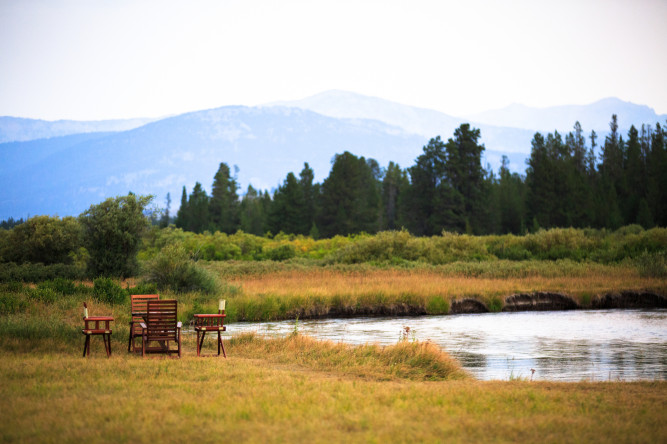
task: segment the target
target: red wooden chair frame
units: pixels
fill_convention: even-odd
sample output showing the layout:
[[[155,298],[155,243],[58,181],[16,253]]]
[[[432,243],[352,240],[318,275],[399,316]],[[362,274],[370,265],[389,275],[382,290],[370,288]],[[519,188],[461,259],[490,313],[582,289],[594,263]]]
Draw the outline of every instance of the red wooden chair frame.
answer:
[[[178,353],[179,359],[181,356],[181,333],[182,323],[177,320],[177,300],[149,300],[147,303],[147,310],[144,316],[144,322],[140,323],[142,330],[142,356],[145,358],[147,353],[163,353],[167,354]],[[177,350],[170,350],[170,344],[173,341],[177,343]],[[151,347],[149,342],[158,342],[160,345]]]
[[[111,353],[111,342],[110,340],[112,332],[110,326],[110,322],[114,322],[114,318],[109,316],[93,316],[95,317],[88,316],[87,304],[83,302],[84,310],[84,318],[83,316],[84,326],[82,332],[85,336],[84,348],[83,353],[83,357],[87,356],[90,357],[90,338],[94,335],[102,335],[107,356],[110,357]]]

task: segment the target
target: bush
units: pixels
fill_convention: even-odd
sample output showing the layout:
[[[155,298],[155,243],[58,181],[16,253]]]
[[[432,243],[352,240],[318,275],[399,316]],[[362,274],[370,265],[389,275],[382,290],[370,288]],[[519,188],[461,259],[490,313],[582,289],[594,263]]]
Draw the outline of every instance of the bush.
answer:
[[[80,215],[79,220],[83,229],[85,246],[90,256],[88,264],[90,276],[99,276],[128,277],[135,275],[138,270],[137,254],[139,249],[141,236],[149,227],[149,221],[142,213],[151,200],[153,196],[137,196],[133,194],[125,196],[108,199],[98,205],[94,205]]]
[[[48,265],[44,265],[40,263],[26,263],[19,265],[15,263],[7,263],[0,265],[0,282],[12,282],[16,281],[25,282],[41,282],[47,280],[59,278],[72,279],[81,279],[85,276],[83,270],[75,265],[58,264]]]
[[[7,245],[4,254],[5,260],[20,263],[28,262],[49,264],[64,263],[71,263],[70,254],[80,248],[82,243],[81,236],[82,232],[81,227],[75,218],[69,217],[61,218],[46,216],[36,216],[28,219],[25,223],[18,225],[8,232]]]
[[[426,312],[430,315],[437,315],[448,314],[450,309],[450,305],[448,301],[444,297],[440,296],[436,296],[429,299],[426,304]]]
[[[46,289],[47,288],[51,289],[63,295],[74,295],[77,291],[77,287],[73,281],[63,278],[55,278],[55,279],[42,282],[38,286],[38,288]]]
[[[29,296],[34,299],[44,303],[49,304],[55,303],[58,299],[62,299],[63,294],[49,287],[37,287],[29,292]]]
[[[6,293],[4,294],[0,294],[0,314],[5,315],[17,313],[22,312],[26,310],[28,305],[26,301],[20,298],[18,295],[10,293]]]
[[[196,264],[188,255],[183,247],[175,245],[169,245],[164,248],[152,259],[146,263],[144,283],[156,285],[158,289],[163,290],[169,289],[176,292],[201,291],[208,293],[214,293],[218,287],[217,281],[213,275]]]
[[[127,292],[119,285],[111,279],[102,277],[94,280],[93,295],[100,301],[112,305],[119,305],[125,303],[128,296]]]
[[[273,248],[265,250],[264,254],[267,259],[277,261],[282,261],[290,259],[296,256],[296,251],[295,247],[291,244],[283,244]]]

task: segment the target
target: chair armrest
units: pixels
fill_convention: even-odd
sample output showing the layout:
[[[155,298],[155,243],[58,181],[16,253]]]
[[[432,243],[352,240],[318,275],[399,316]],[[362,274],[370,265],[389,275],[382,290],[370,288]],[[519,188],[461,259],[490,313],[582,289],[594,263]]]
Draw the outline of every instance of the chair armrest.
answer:
[[[140,325],[143,330],[147,329],[147,327],[145,323],[144,322],[140,322]]]

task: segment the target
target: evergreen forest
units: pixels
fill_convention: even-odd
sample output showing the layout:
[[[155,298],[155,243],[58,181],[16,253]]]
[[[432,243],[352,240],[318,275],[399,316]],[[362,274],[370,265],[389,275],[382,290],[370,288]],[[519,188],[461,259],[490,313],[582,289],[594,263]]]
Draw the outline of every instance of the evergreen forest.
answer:
[[[344,235],[404,229],[416,236],[430,236],[448,232],[472,234],[523,234],[556,227],[614,229],[636,223],[646,229],[667,224],[667,130],[659,124],[631,127],[627,134],[620,134],[617,117],[612,115],[609,134],[601,141],[594,130],[587,136],[578,121],[565,137],[557,132],[534,135],[525,176],[510,172],[508,159],[504,157],[498,172],[482,165],[483,146],[480,130],[463,123],[446,142],[438,136],[430,140],[412,166],[404,168],[393,162],[382,168],[376,160],[357,156],[347,151],[334,157],[329,175],[320,183],[315,183],[313,171],[307,162],[297,176],[291,171],[272,195],[249,186],[240,198],[238,182],[227,164],[221,163],[213,181],[209,195],[200,182],[188,193],[184,186],[176,218],[170,216],[171,197],[167,195],[167,204],[159,222],[163,227],[173,223],[184,231],[234,234],[238,230],[260,236],[280,233],[311,236],[316,239]]]

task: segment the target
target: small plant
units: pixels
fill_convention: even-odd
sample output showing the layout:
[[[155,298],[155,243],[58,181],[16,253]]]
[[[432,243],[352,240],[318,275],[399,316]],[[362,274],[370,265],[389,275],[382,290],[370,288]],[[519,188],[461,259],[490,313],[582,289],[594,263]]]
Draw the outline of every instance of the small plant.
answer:
[[[488,304],[488,308],[490,312],[499,312],[502,310],[503,304],[502,300],[498,297],[496,296],[492,296],[494,297],[491,297]]]
[[[415,330],[408,326],[403,326],[399,336],[399,342],[407,342],[408,340],[412,340],[412,342],[416,342],[416,334]]]
[[[29,296],[33,299],[37,300],[44,303],[49,304],[55,303],[58,299],[62,298],[62,293],[59,292],[49,287],[37,287],[29,292]]]
[[[94,279],[93,295],[100,301],[108,304],[115,305],[123,304],[127,298],[127,292],[119,285],[110,278],[102,278]]]
[[[28,307],[28,303],[24,300],[20,298],[15,294],[0,294],[0,314],[5,315],[17,313],[25,311]]]
[[[291,334],[292,336],[296,336],[299,334],[298,319],[298,313],[295,319],[295,322],[293,331]]]
[[[450,305],[448,301],[444,297],[440,296],[436,296],[429,299],[426,304],[426,312],[431,315],[438,315],[447,314],[450,309]]]

